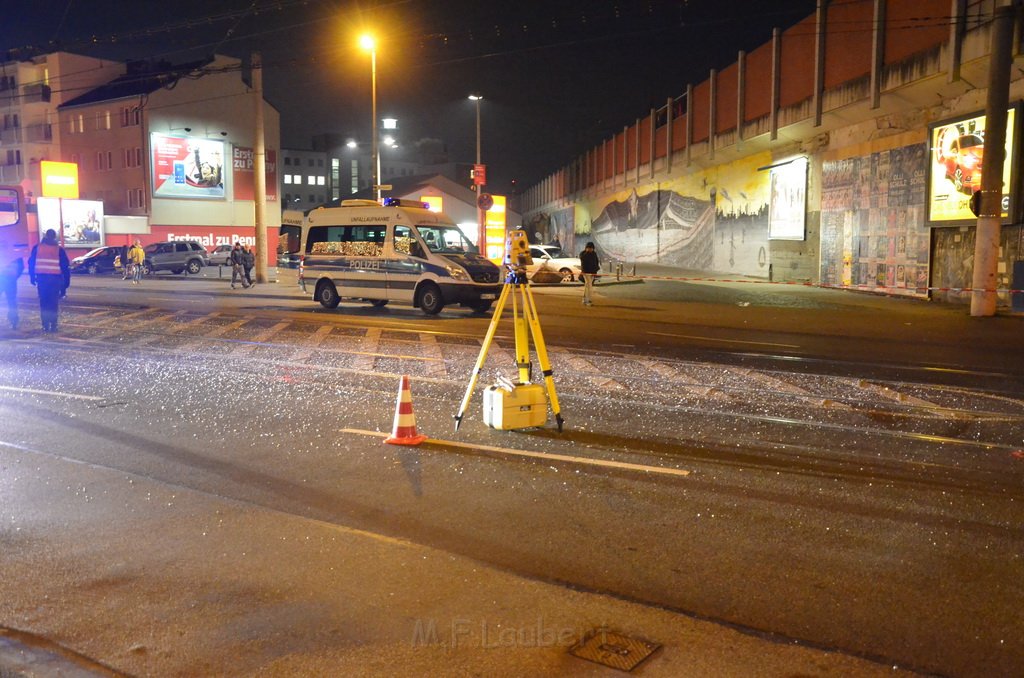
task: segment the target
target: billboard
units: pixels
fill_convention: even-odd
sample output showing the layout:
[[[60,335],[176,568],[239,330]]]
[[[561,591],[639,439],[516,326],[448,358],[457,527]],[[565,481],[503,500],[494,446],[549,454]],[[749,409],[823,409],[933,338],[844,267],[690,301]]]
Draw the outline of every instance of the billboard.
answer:
[[[58,198],[79,198],[78,166],[76,163],[59,162],[42,160],[40,164],[42,196]]]
[[[927,206],[929,222],[973,221],[977,219],[970,209],[970,198],[973,193],[981,188],[982,165],[985,148],[985,115],[971,117],[935,125],[929,128],[930,153]],[[1004,218],[1010,217],[1014,199],[1014,187],[1016,183],[1016,168],[1013,162],[1016,144],[1016,108],[1008,110],[1006,134],[1006,150],[1003,162],[1002,205],[1001,213]]]
[[[233,194],[235,200],[254,200],[254,180],[255,152],[251,147],[232,146]],[[267,149],[265,160],[265,180],[266,200],[276,202],[278,185],[276,151]]]
[[[805,240],[806,195],[808,162],[806,158],[800,157],[788,163],[772,167],[770,173],[769,230],[769,239]]]
[[[151,133],[151,159],[153,183],[153,197],[161,198],[225,199],[224,177],[224,142],[219,140],[168,136],[156,133]]]
[[[58,233],[64,246],[71,248],[92,248],[104,245],[104,218],[103,203],[99,201],[40,197],[37,201],[37,209],[40,237],[51,228]]]

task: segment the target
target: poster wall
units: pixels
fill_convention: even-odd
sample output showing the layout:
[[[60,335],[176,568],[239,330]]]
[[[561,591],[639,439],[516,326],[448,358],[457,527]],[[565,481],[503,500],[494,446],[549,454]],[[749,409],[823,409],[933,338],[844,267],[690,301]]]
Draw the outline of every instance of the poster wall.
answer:
[[[981,188],[982,164],[985,151],[985,116],[981,115],[930,127],[931,156],[928,199],[928,220],[934,222],[975,221],[976,217],[971,211],[969,205],[971,195]],[[1015,181],[1013,160],[1017,141],[1015,137],[1016,123],[1016,109],[1009,109],[1006,132],[1006,153],[1004,157],[1002,176],[1002,217],[1009,217],[1012,200],[1011,194]]]
[[[153,196],[159,198],[225,199],[224,177],[224,141],[186,137],[175,137],[151,133],[151,157],[153,184]]]
[[[235,200],[254,200],[255,152],[251,147],[232,146],[232,174],[233,194]],[[275,150],[266,150],[265,173],[266,199],[270,201],[276,201],[278,181],[277,168],[277,158]]]
[[[891,293],[925,296],[929,283],[929,260],[930,232],[925,219],[925,176],[929,160],[927,144],[915,144],[861,156],[823,163],[822,180],[820,277],[823,284],[854,287]]]

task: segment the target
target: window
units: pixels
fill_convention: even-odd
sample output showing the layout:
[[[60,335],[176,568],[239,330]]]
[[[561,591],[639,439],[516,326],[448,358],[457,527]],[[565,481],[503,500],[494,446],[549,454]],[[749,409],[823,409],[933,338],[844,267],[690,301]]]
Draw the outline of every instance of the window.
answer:
[[[324,201],[324,197],[322,194],[318,194],[317,197],[317,202],[322,204],[326,201]]]
[[[285,157],[284,160],[284,165],[286,166],[290,166],[291,164],[291,158],[289,157]]]
[[[308,158],[308,165],[309,167],[313,167],[314,165],[314,161],[311,157],[309,160]]]
[[[129,208],[138,208],[143,206],[141,203],[142,193],[141,189],[127,189],[127,201]]]
[[[283,183],[287,185],[293,184],[292,183],[292,175],[288,174],[284,174],[283,177]]]
[[[74,134],[76,130],[75,129],[75,120],[73,116],[69,119],[69,132],[70,134]]]
[[[317,166],[320,167],[324,167],[324,160],[322,159],[318,159],[317,162]]]
[[[292,200],[292,196],[290,193],[286,193],[284,197],[285,197],[285,201],[286,203],[290,203]]]
[[[311,194],[309,194],[308,198],[308,202],[310,203],[314,203],[315,201],[315,195]]]
[[[178,252],[189,252],[190,250],[189,243],[185,242],[176,242],[175,245],[175,250]]]
[[[104,129],[109,130],[111,129],[111,114],[109,110],[105,110],[103,115],[104,119]]]
[[[307,185],[316,185],[316,177],[312,175],[308,175],[310,176],[307,176]]]
[[[121,108],[121,126],[124,127],[141,125],[141,107],[136,105],[137,106],[126,106]]]
[[[351,160],[351,171],[350,192],[353,194],[357,193],[359,189],[359,167],[358,160]]]
[[[21,165],[22,161],[21,152],[21,150],[15,150],[15,164],[17,165]]]
[[[77,133],[84,133],[84,115],[80,113],[77,117]]]
[[[325,226],[311,227],[307,233],[306,252],[313,254],[336,254],[346,256],[381,256],[386,232],[386,225],[347,225],[345,226]]]
[[[318,176],[317,179],[317,185],[320,186],[324,186],[325,184],[325,177],[323,176]]]

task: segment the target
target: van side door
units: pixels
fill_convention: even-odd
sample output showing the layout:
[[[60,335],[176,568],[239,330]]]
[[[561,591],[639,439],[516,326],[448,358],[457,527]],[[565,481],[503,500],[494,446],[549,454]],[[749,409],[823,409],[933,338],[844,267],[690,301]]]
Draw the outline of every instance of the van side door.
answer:
[[[393,258],[389,259],[388,266],[388,292],[391,299],[408,303],[412,303],[414,297],[416,285],[422,273],[426,255],[424,248],[413,229],[406,225],[398,224],[393,227],[392,245]]]

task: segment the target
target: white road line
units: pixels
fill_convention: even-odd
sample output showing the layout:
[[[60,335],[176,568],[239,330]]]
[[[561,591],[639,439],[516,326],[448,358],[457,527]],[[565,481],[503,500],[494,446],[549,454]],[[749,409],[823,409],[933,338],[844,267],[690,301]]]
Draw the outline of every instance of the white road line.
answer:
[[[105,397],[92,396],[55,391],[6,386],[0,386],[0,391],[6,391],[20,393],[24,393],[40,395],[48,395],[82,400],[99,401],[105,400]]]
[[[723,398],[727,397],[722,391],[712,386],[698,385],[694,383],[694,378],[677,368],[656,360],[640,360],[638,362],[657,374],[674,382],[672,388],[682,390],[697,396]]]
[[[309,345],[299,345],[299,349],[293,356],[292,361],[296,363],[301,363],[309,359],[313,355],[313,350],[323,342],[333,329],[331,325],[323,325],[316,330],[309,338]]]
[[[440,445],[470,450],[481,450],[506,455],[512,457],[521,457],[544,461],[558,461],[587,466],[592,466],[665,475],[676,477],[685,477],[690,475],[691,471],[687,470],[637,464],[599,459],[595,459],[566,455],[519,450],[445,440],[428,438],[425,442]],[[390,434],[381,432],[345,428],[339,432],[385,438]]]
[[[779,378],[752,369],[733,367],[724,367],[724,371],[737,375],[746,380],[754,381],[773,391],[787,393],[818,404],[823,407],[829,407],[833,409],[850,409],[849,406],[813,393]]]
[[[560,369],[555,372],[560,373],[570,370],[574,373],[586,379],[597,388],[619,390],[624,388],[620,383],[608,377],[602,376],[602,372],[589,361],[568,352],[558,351],[557,355],[560,363]],[[552,362],[553,369],[556,363]]]
[[[712,337],[655,332],[647,332],[647,334],[659,336],[692,339],[711,342],[729,343],[770,346],[789,348],[800,348],[800,345],[795,345],[779,343],[735,340]]]

